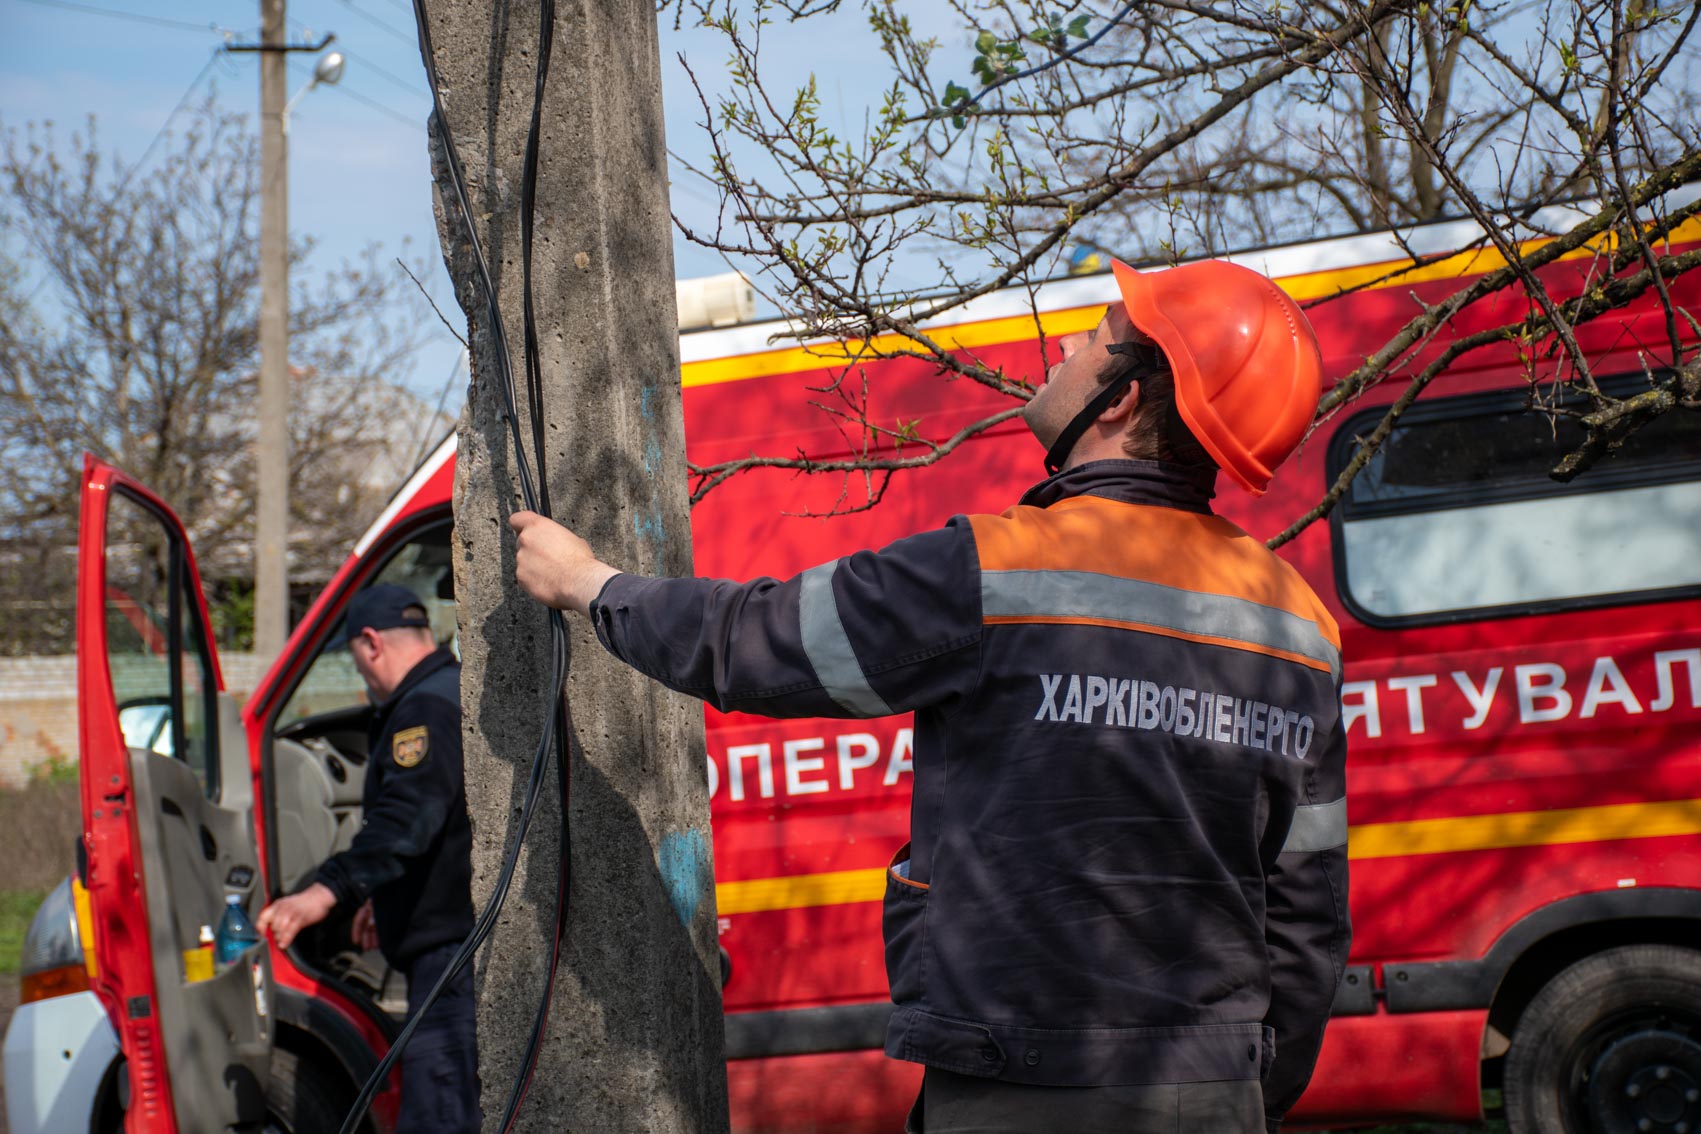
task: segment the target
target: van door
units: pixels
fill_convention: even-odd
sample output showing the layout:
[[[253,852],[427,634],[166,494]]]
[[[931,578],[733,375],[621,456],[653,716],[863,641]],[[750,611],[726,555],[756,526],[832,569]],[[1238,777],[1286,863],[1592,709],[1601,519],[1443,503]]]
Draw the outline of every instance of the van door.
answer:
[[[236,705],[223,691],[198,573],[182,524],[158,498],[117,470],[85,455],[81,497],[77,605],[80,753],[85,856],[83,867],[94,931],[94,986],[117,1026],[126,1062],[129,1134],[259,1131],[265,1122],[265,1087],[272,1038],[270,972],[263,944],[222,971],[211,971],[201,930],[215,931],[228,893],[239,894],[253,916],[259,889],[248,750]]]

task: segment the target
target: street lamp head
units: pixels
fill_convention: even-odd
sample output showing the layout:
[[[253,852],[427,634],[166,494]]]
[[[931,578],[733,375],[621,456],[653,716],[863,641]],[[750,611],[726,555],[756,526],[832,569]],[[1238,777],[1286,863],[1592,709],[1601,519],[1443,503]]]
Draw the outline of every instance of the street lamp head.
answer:
[[[283,132],[288,133],[290,115],[295,107],[308,92],[321,85],[334,85],[342,78],[346,63],[345,57],[341,52],[329,51],[318,59],[313,78],[288,100],[282,109],[281,120]]]
[[[332,51],[321,56],[317,62],[314,75],[314,84],[335,85],[343,75],[346,62],[344,55],[340,52]]]

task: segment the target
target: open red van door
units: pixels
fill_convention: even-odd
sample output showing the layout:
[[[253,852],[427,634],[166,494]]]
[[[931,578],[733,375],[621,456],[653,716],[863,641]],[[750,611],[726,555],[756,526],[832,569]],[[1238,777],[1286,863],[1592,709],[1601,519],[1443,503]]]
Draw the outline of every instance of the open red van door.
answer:
[[[218,926],[227,893],[240,895],[252,917],[260,894],[248,749],[236,704],[224,694],[199,576],[182,524],[157,497],[117,470],[85,455],[81,496],[77,604],[80,760],[84,835],[79,873],[87,891],[93,940],[90,980],[119,1032],[128,1082],[126,1129],[131,1134],[262,1129],[267,1119],[265,1094],[272,1036],[270,972],[263,944],[217,972],[203,939]]]

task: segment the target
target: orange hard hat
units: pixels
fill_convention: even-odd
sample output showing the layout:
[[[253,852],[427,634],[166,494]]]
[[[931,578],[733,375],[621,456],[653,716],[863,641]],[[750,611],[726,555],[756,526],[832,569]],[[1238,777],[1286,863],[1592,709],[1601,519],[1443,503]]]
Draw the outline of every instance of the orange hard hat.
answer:
[[[1276,468],[1298,445],[1315,414],[1321,390],[1321,357],[1315,333],[1299,305],[1269,279],[1253,270],[1223,261],[1203,261],[1158,271],[1141,272],[1114,260],[1113,271],[1132,325],[1155,341],[1169,362],[1174,378],[1176,406],[1185,424],[1224,471],[1252,494],[1263,494]]]

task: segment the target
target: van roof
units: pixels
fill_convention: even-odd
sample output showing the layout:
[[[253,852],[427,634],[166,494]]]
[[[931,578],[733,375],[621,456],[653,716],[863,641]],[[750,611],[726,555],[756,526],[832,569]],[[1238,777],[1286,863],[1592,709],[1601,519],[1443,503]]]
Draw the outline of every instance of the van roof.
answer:
[[[1487,272],[1503,263],[1474,219],[1440,221],[1411,228],[1341,236],[1223,254],[1220,258],[1250,267],[1273,279],[1302,304],[1355,289],[1395,286]],[[680,335],[681,383],[686,388],[758,376],[824,368],[847,358],[846,345],[830,340],[798,341],[798,323],[778,318],[726,328],[691,331]],[[975,327],[971,333],[946,337],[957,346],[968,347],[1032,337],[1034,314],[1097,308],[1115,300],[1118,291],[1109,271],[1051,279],[1034,288],[1008,287],[971,300],[921,325],[930,329]],[[417,498],[444,469],[457,448],[453,430],[440,441],[357,542],[353,553],[362,555],[401,513],[430,502]],[[1519,224],[1514,232],[1521,244],[1540,243],[1591,215],[1588,209],[1569,204],[1544,207]],[[1659,209],[1679,208],[1701,197],[1701,183],[1675,188],[1658,202]],[[1692,219],[1683,226],[1683,240],[1701,238],[1701,222]],[[1047,334],[1070,328],[1046,326]],[[911,304],[925,306],[925,296]]]
[[[1402,283],[1492,270],[1499,260],[1481,227],[1473,220],[1460,218],[1403,229],[1348,235],[1220,254],[1216,257],[1248,267],[1276,280],[1299,301],[1313,300],[1375,280]],[[924,327],[952,326],[1111,302],[1117,294],[1112,275],[1107,271],[1049,279],[1032,290],[1016,285],[971,300],[942,317],[922,322]],[[778,318],[733,327],[696,331],[681,335],[681,365],[768,352],[781,342],[797,349],[797,323]],[[1518,225],[1514,233],[1520,243],[1544,241],[1589,217],[1591,209],[1569,204],[1545,207]],[[1701,183],[1678,187],[1660,201],[1661,209],[1677,208],[1701,197]],[[1487,249],[1479,253],[1465,252],[1466,264],[1449,254],[1474,246]],[[912,306],[923,306],[931,297],[922,295]],[[1134,266],[1155,269],[1165,266],[1153,263]]]

